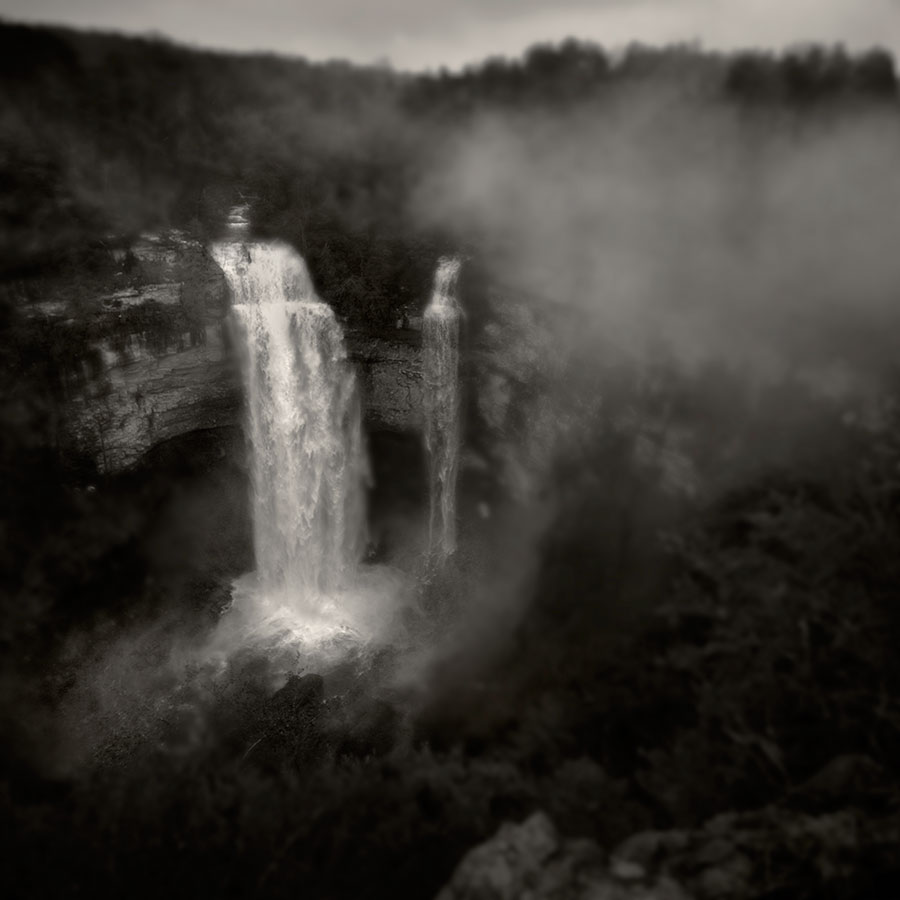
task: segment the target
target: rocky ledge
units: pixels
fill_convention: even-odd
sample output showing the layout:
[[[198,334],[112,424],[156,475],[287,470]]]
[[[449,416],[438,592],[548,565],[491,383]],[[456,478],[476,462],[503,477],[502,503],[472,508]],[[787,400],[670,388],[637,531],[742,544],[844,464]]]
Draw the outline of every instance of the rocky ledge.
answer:
[[[241,421],[243,392],[237,354],[229,319],[229,298],[224,276],[202,244],[177,231],[159,235],[146,235],[129,247],[109,249],[104,271],[79,285],[50,281],[29,287],[22,307],[35,326],[45,330],[53,354],[60,395],[64,432],[76,451],[93,459],[102,472],[115,472],[135,464],[152,446],[193,431],[231,426]],[[420,429],[422,413],[421,370],[418,333],[408,330],[376,332],[354,331],[347,335],[348,353],[359,374],[368,428],[401,431]]]

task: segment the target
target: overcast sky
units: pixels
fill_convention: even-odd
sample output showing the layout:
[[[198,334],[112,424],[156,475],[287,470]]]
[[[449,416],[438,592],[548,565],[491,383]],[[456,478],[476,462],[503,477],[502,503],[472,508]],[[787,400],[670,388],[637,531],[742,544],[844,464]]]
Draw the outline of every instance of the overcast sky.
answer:
[[[572,36],[594,40],[614,49],[636,39],[648,43],[698,40],[705,46],[715,48],[761,46],[777,48],[802,41],[841,42],[854,49],[879,45],[900,52],[900,0],[0,0],[0,16],[15,20],[58,23],[131,32],[159,32],[182,42],[239,50],[270,50],[318,59],[340,57],[365,62],[388,59],[398,68],[455,68],[490,55],[515,55],[534,42]]]

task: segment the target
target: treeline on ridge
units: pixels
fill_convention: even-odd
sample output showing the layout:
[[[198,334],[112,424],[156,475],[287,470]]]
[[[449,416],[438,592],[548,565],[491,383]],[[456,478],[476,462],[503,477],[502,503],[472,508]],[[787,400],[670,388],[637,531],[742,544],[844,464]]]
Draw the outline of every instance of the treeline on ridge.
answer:
[[[271,55],[236,55],[178,46],[165,40],[6,24],[0,26],[0,217],[0,270],[6,278],[73,263],[91,245],[125,242],[143,230],[177,226],[204,238],[218,233],[231,204],[248,198],[256,233],[289,241],[307,257],[320,290],[343,316],[387,323],[398,307],[425,296],[435,254],[454,238],[417,223],[408,202],[439,147],[479,115],[574,108],[601,117],[609,104],[628,105],[633,89],[650,88],[696,104],[729,104],[775,121],[816,117],[865,106],[896,107],[899,86],[892,56],[880,49],[852,56],[842,48],[799,47],[778,55],[760,52],[720,54],[685,45],[656,49],[634,44],[617,56],[578,40],[533,47],[519,59],[491,59],[457,73],[410,74],[340,62],[317,63]]]

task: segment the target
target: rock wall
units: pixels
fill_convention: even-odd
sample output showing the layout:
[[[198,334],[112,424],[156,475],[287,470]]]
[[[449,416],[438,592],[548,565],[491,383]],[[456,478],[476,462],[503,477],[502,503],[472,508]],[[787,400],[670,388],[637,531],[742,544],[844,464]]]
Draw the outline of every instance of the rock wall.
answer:
[[[241,404],[241,389],[229,344],[226,324],[222,322],[181,334],[161,347],[148,347],[143,335],[131,334],[124,348],[101,347],[103,365],[100,377],[90,381],[68,404],[71,433],[79,449],[91,454],[103,471],[116,471],[130,466],[155,444],[193,431],[230,425],[238,421]]]
[[[112,249],[85,278],[52,279],[40,286],[38,299],[27,306],[25,311],[52,335],[51,346],[56,349],[55,371],[61,388],[64,431],[73,449],[94,459],[100,471],[114,472],[132,465],[153,445],[191,431],[233,424],[241,404],[240,382],[227,326],[228,302],[223,275],[209,258],[201,244],[178,232],[143,237],[127,249]]]
[[[395,336],[389,333],[373,336],[357,331],[348,333],[346,339],[349,356],[356,366],[359,377],[367,425],[372,429],[394,431],[421,430],[423,421],[422,367],[419,332],[398,330]]]
[[[37,324],[53,333],[53,344],[62,350],[56,354],[65,432],[73,449],[94,459],[100,471],[115,472],[133,465],[154,445],[196,430],[232,426],[242,421],[242,392],[239,358],[229,320],[229,298],[223,274],[200,243],[176,232],[144,237],[129,248],[109,250],[108,269],[78,286],[49,281],[32,291],[24,311]],[[349,354],[359,373],[367,426],[371,429],[405,431],[421,428],[421,371],[417,332],[401,330],[376,334],[356,330],[347,336]]]

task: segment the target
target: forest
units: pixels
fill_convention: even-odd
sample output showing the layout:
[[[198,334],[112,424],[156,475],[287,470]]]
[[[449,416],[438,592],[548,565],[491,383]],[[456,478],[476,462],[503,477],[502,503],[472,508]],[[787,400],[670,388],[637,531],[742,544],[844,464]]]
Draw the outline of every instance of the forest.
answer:
[[[5,897],[177,897],[466,898],[889,898],[900,882],[900,517],[900,411],[896,359],[900,320],[900,85],[891,53],[816,46],[725,54],[690,45],[609,50],[573,39],[456,71],[423,73],[188,48],[165,40],[0,23],[0,728],[0,812],[5,830],[0,889]],[[369,428],[369,560],[407,572],[412,597],[389,641],[283,669],[283,654],[242,646],[216,669],[207,643],[254,558],[247,440],[240,427],[200,428],[154,445],[137,463],[112,473],[72,446],[69,371],[94,364],[84,348],[112,339],[94,297],[156,283],[134,251],[147,234],[175,233],[199,247],[223,242],[234,207],[245,208],[252,240],[292,248],[347,335],[420,342],[397,318],[422,315],[439,257],[460,257],[462,433],[458,550],[441,566],[415,556],[428,505],[420,436]],[[456,868],[471,848],[540,811],[552,821],[557,887],[541,881],[526,844],[509,850],[500,880]],[[152,303],[118,318],[164,350],[185,325]],[[68,304],[58,321],[34,311],[50,299]]]

